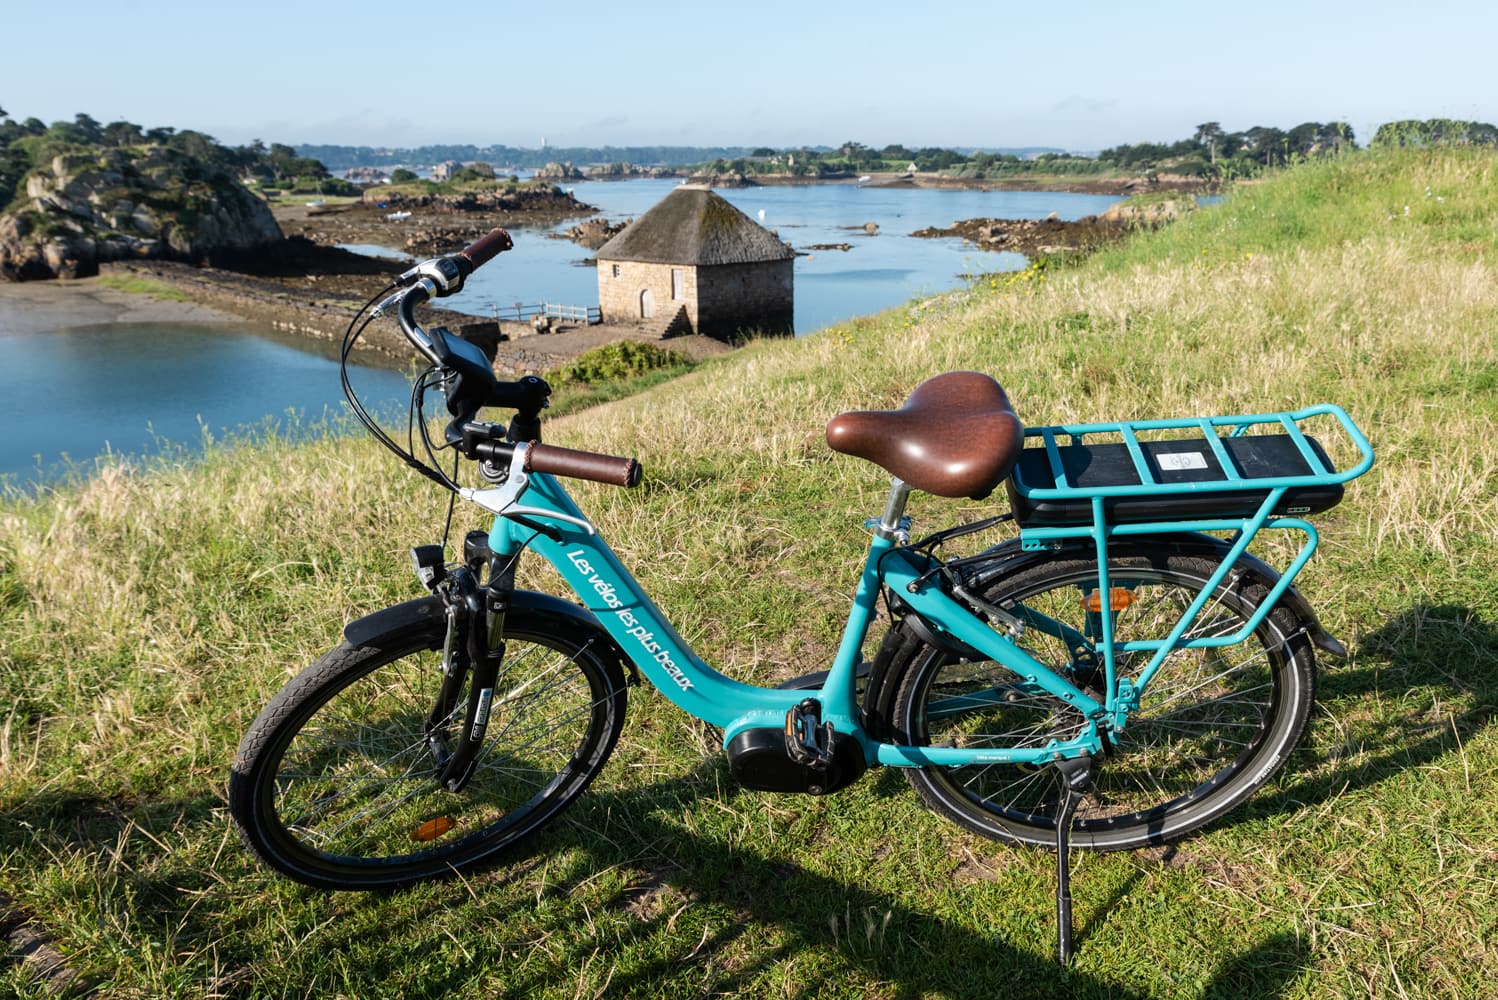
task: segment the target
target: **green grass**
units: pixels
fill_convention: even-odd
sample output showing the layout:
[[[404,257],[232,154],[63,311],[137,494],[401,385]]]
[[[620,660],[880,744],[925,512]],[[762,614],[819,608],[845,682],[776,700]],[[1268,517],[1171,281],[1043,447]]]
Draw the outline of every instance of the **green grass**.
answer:
[[[101,286],[128,293],[146,295],[159,299],[174,301],[191,301],[191,294],[156,280],[137,276],[105,274],[98,277],[97,282]]]
[[[1268,410],[1337,401],[1370,433],[1380,460],[1319,523],[1324,543],[1299,584],[1353,657],[1324,661],[1313,735],[1285,773],[1224,822],[1166,852],[1078,856],[1074,876],[1080,955],[1069,973],[1052,966],[1052,858],[966,836],[924,810],[890,770],[825,800],[736,790],[706,734],[654,692],[635,689],[621,746],[595,788],[534,847],[488,872],[388,896],[308,892],[257,869],[230,835],[221,796],[235,744],[266,698],[333,641],[346,619],[416,594],[404,550],[439,535],[444,499],[365,440],[221,449],[182,469],[112,469],[62,493],[0,506],[0,889],[15,920],[44,933],[70,969],[111,996],[692,996],[1485,997],[1498,977],[1498,747],[1493,720],[1498,695],[1498,187],[1492,153],[1357,154],[1238,187],[1220,204],[1070,268],[1038,267],[789,342],[760,342],[653,389],[553,421],[550,442],[641,457],[648,479],[636,492],[580,485],[578,499],[685,636],[727,674],[768,683],[822,667],[835,643],[862,552],[861,520],[882,504],[884,475],[826,450],[821,427],[839,410],[897,405],[924,376],[961,367],[994,373],[1029,424]],[[996,511],[999,506],[917,498],[917,529]],[[29,964],[0,965],[0,993],[38,994]]]

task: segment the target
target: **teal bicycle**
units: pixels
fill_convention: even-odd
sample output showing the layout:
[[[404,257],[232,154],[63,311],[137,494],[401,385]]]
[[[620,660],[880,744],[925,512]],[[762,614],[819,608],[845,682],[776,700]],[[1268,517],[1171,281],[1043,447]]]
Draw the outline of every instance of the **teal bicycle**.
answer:
[[[458,254],[426,261],[407,271],[368,317],[391,313],[431,367],[416,380],[407,448],[385,435],[344,382],[356,414],[410,466],[494,516],[491,530],[470,533],[453,561],[442,544],[413,548],[414,569],[428,594],[348,623],[341,643],[285,686],[260,714],[241,742],[228,787],[231,815],[245,844],[264,864],[302,883],[329,889],[386,889],[487,864],[555,818],[583,792],[607,761],[623,726],[628,687],[644,678],[684,711],[720,729],[732,776],[749,789],[826,795],[849,786],[871,767],[901,767],[924,801],[943,817],[989,838],[1057,849],[1061,957],[1070,955],[1069,847],[1112,850],[1162,843],[1204,827],[1241,803],[1281,768],[1305,732],[1315,691],[1315,651],[1346,655],[1292,583],[1318,543],[1308,515],[1331,507],[1374,460],[1367,439],[1342,410],[1329,404],[1291,413],[1023,428],[998,382],[977,372],[951,372],[920,383],[899,410],[841,413],[826,428],[832,450],[867,460],[894,477],[883,513],[868,522],[872,537],[842,639],[829,669],[767,689],[720,675],[691,651],[564,489],[566,477],[633,487],[642,474],[636,461],[541,444],[540,420],[550,389],[540,378],[501,382],[478,347],[414,319],[417,304],[459,291],[471,271],[511,245],[498,229]],[[1003,487],[1009,511],[912,540],[905,507],[913,492],[980,499]],[[574,592],[575,601],[516,588],[516,572],[525,551],[546,559]],[[1279,531],[1300,543],[1282,572],[1248,552],[1251,541]],[[1019,533],[976,554],[943,558],[949,542],[1012,523]],[[451,418],[440,441],[432,439],[422,401],[440,389]],[[1331,428],[1354,461],[1338,471],[1308,426]],[[485,406],[515,411],[507,425],[478,419]],[[873,624],[887,613],[892,623],[869,660]],[[474,486],[457,482],[457,455],[475,465]],[[441,451],[455,454],[452,476],[438,465]],[[355,317],[343,356],[364,328]]]

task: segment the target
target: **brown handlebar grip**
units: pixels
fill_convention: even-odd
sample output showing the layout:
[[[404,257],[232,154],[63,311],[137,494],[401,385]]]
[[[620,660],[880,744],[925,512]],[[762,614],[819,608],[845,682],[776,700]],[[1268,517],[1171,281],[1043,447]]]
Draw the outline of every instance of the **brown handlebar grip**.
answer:
[[[632,487],[638,484],[641,474],[641,466],[636,459],[612,456],[536,443],[532,443],[526,451],[525,470],[551,474],[625,487]]]
[[[458,256],[465,258],[475,270],[499,254],[514,247],[512,239],[505,229],[496,227],[487,234],[469,245],[459,252]]]

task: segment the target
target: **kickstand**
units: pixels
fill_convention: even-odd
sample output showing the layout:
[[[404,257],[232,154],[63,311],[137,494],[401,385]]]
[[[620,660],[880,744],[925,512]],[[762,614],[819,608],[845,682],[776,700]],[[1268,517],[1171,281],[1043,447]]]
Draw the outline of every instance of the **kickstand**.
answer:
[[[1069,857],[1071,829],[1075,812],[1092,781],[1092,759],[1087,757],[1057,761],[1054,765],[1060,796],[1060,806],[1056,821],[1058,962],[1063,966],[1069,965],[1073,953],[1072,930],[1072,901],[1070,893]]]

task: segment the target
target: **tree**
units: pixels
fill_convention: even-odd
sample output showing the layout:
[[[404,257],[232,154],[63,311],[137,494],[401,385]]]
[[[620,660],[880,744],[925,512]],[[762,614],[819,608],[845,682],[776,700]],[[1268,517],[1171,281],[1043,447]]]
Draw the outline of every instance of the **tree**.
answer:
[[[121,120],[113,122],[103,128],[102,139],[104,144],[117,147],[122,146],[137,145],[144,142],[144,135],[140,127],[136,124]]]
[[[406,168],[397,168],[392,173],[390,178],[392,183],[397,184],[407,183],[418,180],[418,175],[414,172]]]
[[[1318,139],[1323,127],[1319,122],[1307,122],[1296,126],[1286,133],[1285,142],[1286,147],[1290,152],[1305,156],[1309,156],[1318,151]]]
[[[1419,147],[1449,145],[1498,145],[1498,127],[1488,123],[1445,119],[1403,120],[1380,125],[1370,144],[1375,147],[1394,146],[1406,146]]]
[[[1285,150],[1288,143],[1287,133],[1275,128],[1256,126],[1242,133],[1253,160],[1265,166],[1273,167],[1277,156],[1282,166],[1285,159]]]
[[[927,147],[916,152],[914,159],[919,170],[926,172],[933,172],[949,168],[963,161],[963,157],[954,151],[935,147]]]
[[[74,124],[85,142],[93,144],[101,141],[103,134],[103,129],[100,123],[85,113],[78,113],[75,117]]]
[[[1318,137],[1318,142],[1324,148],[1330,148],[1333,154],[1340,154],[1344,147],[1352,148],[1356,146],[1354,131],[1348,123],[1342,122],[1331,122],[1323,125]]]
[[[1209,154],[1209,163],[1215,165],[1217,145],[1224,136],[1223,128],[1216,122],[1208,122],[1196,126],[1195,141],[1206,146]]]
[[[494,170],[490,164],[483,162],[475,162],[462,167],[451,175],[449,180],[453,182],[472,182],[493,181],[495,177]]]

